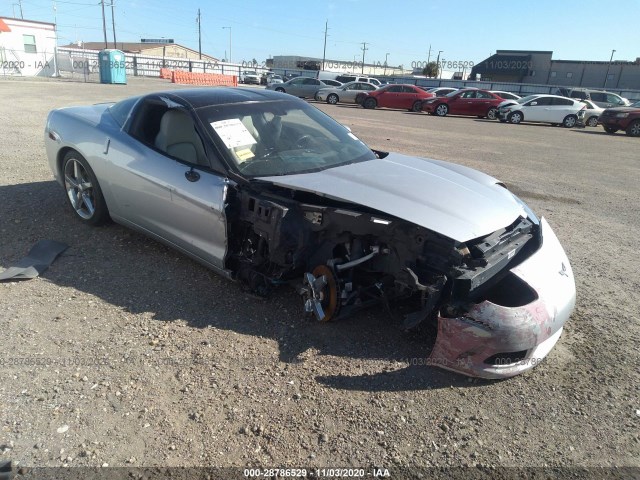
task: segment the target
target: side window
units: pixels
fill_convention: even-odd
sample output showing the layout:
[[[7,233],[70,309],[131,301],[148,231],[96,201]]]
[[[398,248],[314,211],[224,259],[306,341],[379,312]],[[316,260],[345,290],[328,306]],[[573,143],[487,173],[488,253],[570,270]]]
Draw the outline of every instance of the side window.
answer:
[[[574,103],[571,99],[559,98],[552,98],[552,105],[555,106],[570,106],[574,105]]]
[[[476,98],[489,99],[493,99],[493,96],[490,94],[486,92],[485,92],[480,91],[476,92]]]
[[[620,105],[623,103],[619,97],[615,95],[611,94],[606,94],[606,101],[607,103],[611,103],[616,105]]]
[[[131,110],[135,104],[139,99],[139,97],[134,97],[119,102],[109,107],[109,111],[117,123],[122,127],[125,123],[128,117]]]
[[[24,51],[26,53],[37,53],[36,43],[35,36],[33,35],[25,35],[27,34],[23,35]]]
[[[303,80],[303,84],[306,85],[320,85],[320,83],[318,80],[310,78],[306,78]]]
[[[366,83],[368,84],[360,84],[362,90],[371,91],[375,90],[376,88],[374,85],[370,84]]]
[[[587,99],[587,93],[584,91],[577,90],[573,90],[570,95],[572,99],[573,98],[576,98],[582,100]]]
[[[526,104],[526,106],[539,107],[551,105],[551,97],[537,97],[531,101]],[[532,105],[534,103],[537,105]]]
[[[471,90],[463,93],[460,96],[460,98],[469,99],[476,98],[476,91]]]
[[[392,86],[386,91],[394,93],[398,93],[402,92],[402,86],[398,85],[394,85],[396,86]]]
[[[608,95],[603,92],[591,92],[591,100],[597,102],[607,102],[607,96]]]
[[[414,87],[408,86],[403,86],[403,93],[417,93],[415,88]]]
[[[305,79],[303,78],[296,78],[291,81],[292,86],[293,85],[302,85],[305,81]]]

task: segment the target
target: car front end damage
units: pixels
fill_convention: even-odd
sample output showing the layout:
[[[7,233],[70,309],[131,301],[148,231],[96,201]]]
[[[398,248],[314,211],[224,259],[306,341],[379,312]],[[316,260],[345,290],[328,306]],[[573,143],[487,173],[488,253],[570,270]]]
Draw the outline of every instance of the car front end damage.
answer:
[[[283,283],[298,284],[306,314],[324,322],[345,318],[364,308],[382,304],[391,315],[393,305],[408,309],[401,327],[410,331],[425,323],[438,323],[435,346],[424,363],[472,376],[494,379],[510,377],[534,367],[547,355],[558,339],[575,303],[575,285],[569,261],[551,228],[544,219],[540,220],[523,203],[500,186],[493,187],[519,202],[520,214],[510,225],[470,240],[458,241],[405,219],[335,198],[265,182],[253,191],[239,191],[241,210],[229,214],[234,243],[230,244],[229,267],[257,293],[266,294],[272,286]]]

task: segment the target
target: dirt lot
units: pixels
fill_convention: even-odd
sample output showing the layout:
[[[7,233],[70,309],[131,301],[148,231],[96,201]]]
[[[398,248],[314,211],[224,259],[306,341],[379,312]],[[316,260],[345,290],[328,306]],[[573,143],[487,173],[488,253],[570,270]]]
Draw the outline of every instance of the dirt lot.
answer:
[[[473,380],[427,366],[409,366],[407,359],[427,357],[432,342],[428,337],[407,335],[381,311],[365,312],[346,322],[319,325],[303,317],[300,299],[288,288],[263,301],[170,249],[114,224],[92,230],[75,220],[48,168],[42,140],[46,114],[51,108],[111,100],[170,87],[162,81],[133,79],[127,87],[53,81],[1,80],[0,127],[0,266],[6,268],[19,259],[40,239],[56,239],[71,246],[38,280],[0,284],[1,377],[0,392],[0,458],[28,466],[339,466],[384,467],[390,469],[438,466],[640,466],[640,329],[638,318],[640,299],[640,187],[640,139],[606,135],[601,128],[574,130],[538,125],[506,125],[483,120],[316,104],[375,148],[454,161],[496,175],[550,221],[571,259],[578,287],[577,307],[560,341],[543,364],[520,377],[498,382]]]

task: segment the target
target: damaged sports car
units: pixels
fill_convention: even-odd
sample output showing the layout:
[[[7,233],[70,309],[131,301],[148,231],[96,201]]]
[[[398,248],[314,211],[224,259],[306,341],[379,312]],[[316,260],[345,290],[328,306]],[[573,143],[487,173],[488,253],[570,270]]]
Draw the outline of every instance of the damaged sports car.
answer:
[[[546,356],[559,338],[575,304],[575,286],[571,265],[551,227],[496,179],[461,165],[370,149],[349,130],[306,102],[286,94],[262,90],[206,88],[148,94],[115,103],[57,109],[49,114],[44,135],[51,171],[65,190],[70,205],[80,221],[96,226],[109,219],[144,233],[179,250],[226,277],[246,283],[259,296],[282,284],[296,284],[304,311],[319,321],[338,320],[373,305],[405,309],[404,326],[409,330],[429,321],[437,323],[437,335],[428,363],[468,375],[489,378],[506,378],[530,369]]]

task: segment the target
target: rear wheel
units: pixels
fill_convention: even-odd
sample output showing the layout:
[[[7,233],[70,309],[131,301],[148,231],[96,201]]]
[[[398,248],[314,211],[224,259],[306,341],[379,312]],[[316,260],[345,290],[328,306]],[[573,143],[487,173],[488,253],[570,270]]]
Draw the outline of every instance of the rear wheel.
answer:
[[[377,105],[377,101],[373,98],[366,98],[363,103],[363,107],[369,109],[375,109]]]
[[[438,116],[444,117],[445,116],[448,114],[448,106],[445,104],[440,104],[436,107],[435,112],[435,114]]]
[[[577,121],[577,117],[574,115],[567,115],[564,119],[562,123],[562,126],[566,128],[572,128],[576,126]]]
[[[604,126],[604,129],[606,133],[612,134],[616,133],[619,129],[615,127],[612,127]]]
[[[627,128],[626,130],[626,134],[633,137],[637,137],[640,136],[640,120],[636,120],[630,124]]]
[[[421,112],[422,110],[422,101],[415,101],[410,110],[410,111],[415,112]]]
[[[328,94],[327,100],[326,98],[327,103],[332,104],[334,105],[338,103],[339,99],[338,95],[337,95],[333,93],[329,95]]]
[[[596,127],[598,124],[598,117],[594,116],[592,116],[587,120],[586,125],[590,127]]]
[[[69,203],[72,208],[81,221],[90,225],[96,226],[105,222],[109,217],[108,210],[97,179],[94,173],[86,160],[77,152],[72,150],[63,157],[62,168],[64,179],[64,185]]]
[[[520,124],[523,120],[524,118],[522,113],[518,111],[516,111],[510,113],[507,118],[508,121],[513,124]]]
[[[280,92],[284,93],[285,92],[284,88],[280,87],[279,87],[275,89],[276,92]]]
[[[491,120],[495,120],[498,116],[498,109],[494,107],[493,107],[488,110],[486,117]]]

